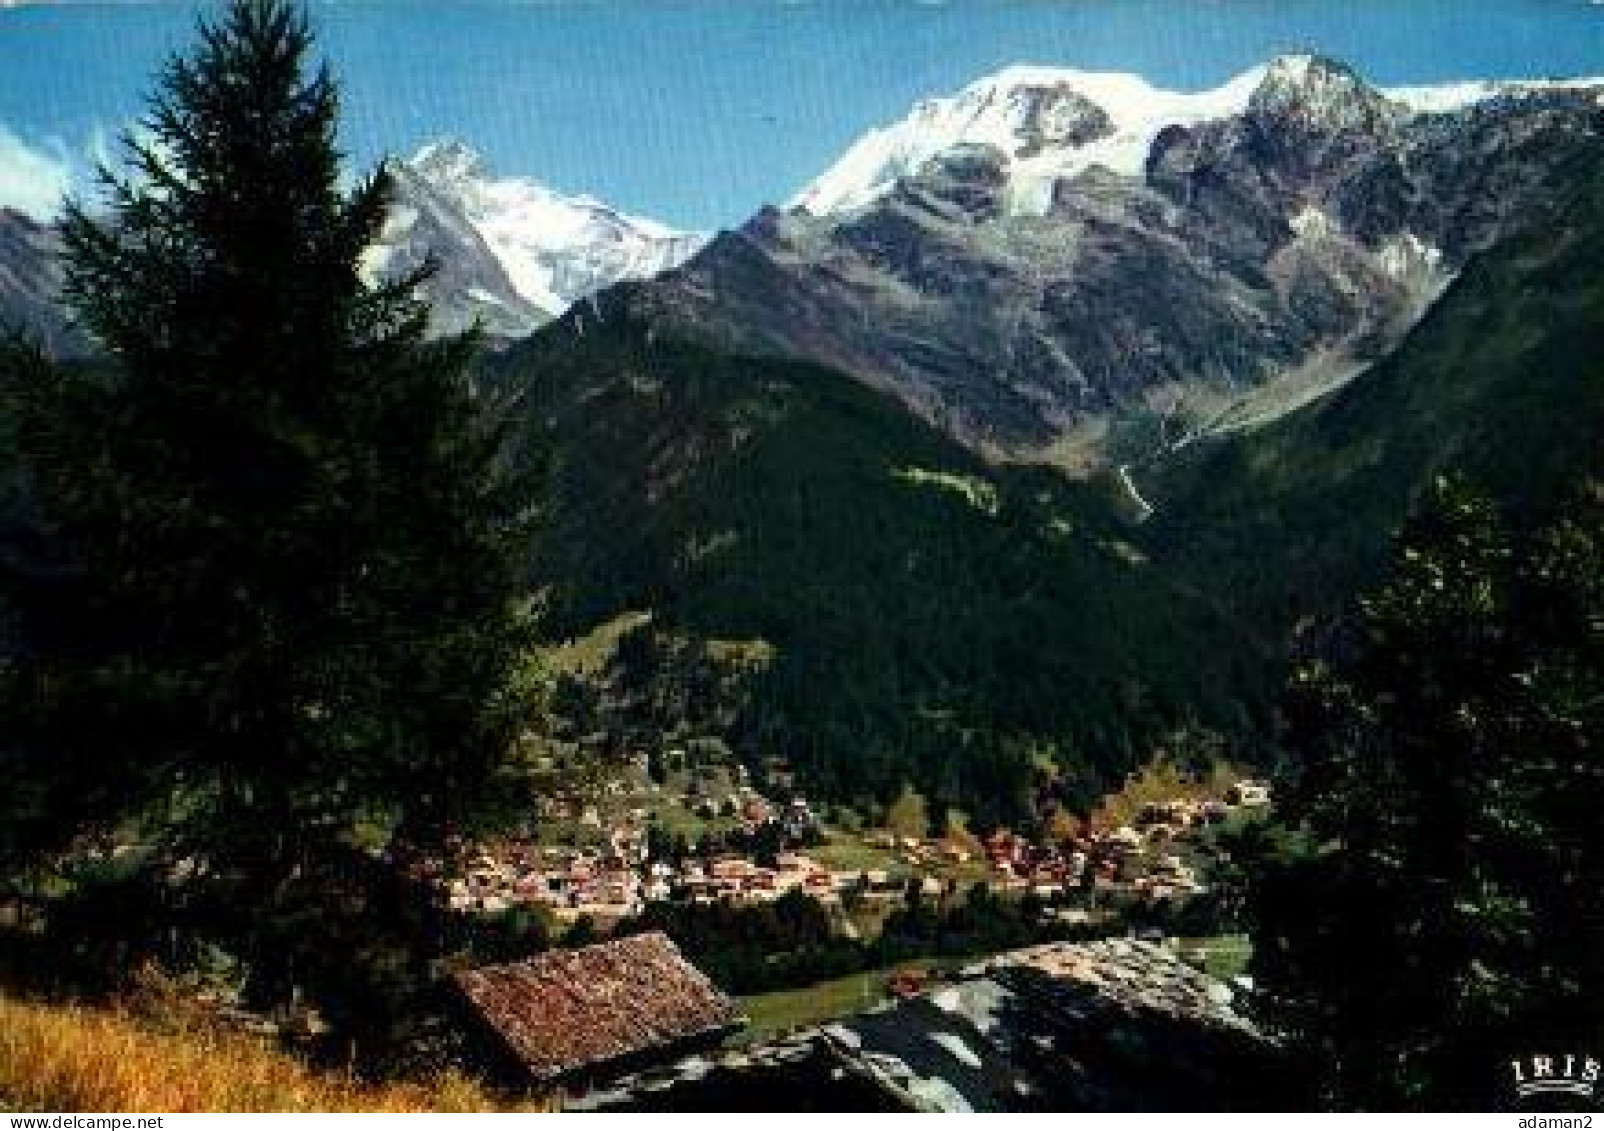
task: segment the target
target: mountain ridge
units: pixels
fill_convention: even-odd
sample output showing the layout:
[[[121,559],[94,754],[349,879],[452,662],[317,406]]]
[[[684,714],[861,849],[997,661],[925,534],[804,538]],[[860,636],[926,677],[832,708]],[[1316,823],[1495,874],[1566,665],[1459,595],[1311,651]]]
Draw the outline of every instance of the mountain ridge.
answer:
[[[1604,297],[1593,266],[1604,257],[1604,156],[1581,160],[1574,173],[1576,188],[1549,223],[1529,228],[1476,256],[1397,350],[1344,388],[1271,425],[1219,439],[1137,469],[1134,476],[1157,510],[1140,541],[1156,558],[1224,596],[1246,624],[1275,624],[1293,608],[1301,618],[1333,615],[1349,594],[1379,576],[1391,538],[1434,477],[1459,473],[1500,503],[1512,528],[1529,529],[1554,521],[1588,475],[1600,471],[1596,455],[1604,440]]]
[[[626,616],[632,625],[613,657],[581,723],[628,745],[653,734],[718,735],[750,761],[787,760],[811,797],[885,803],[910,782],[934,801],[989,820],[1013,820],[1031,788],[1082,801],[1155,756],[1275,758],[1274,708],[1291,657],[1383,571],[1394,534],[1438,474],[1464,473],[1519,523],[1546,523],[1595,463],[1604,435],[1604,283],[1604,185],[1595,153],[1562,173],[1572,183],[1549,223],[1534,223],[1476,254],[1395,351],[1344,386],[1273,422],[1210,438],[1080,481],[1041,467],[990,461],[902,409],[894,397],[815,364],[712,349],[645,321],[607,295],[498,359],[495,373],[521,391],[536,449],[553,457],[552,518],[534,572],[556,638],[577,638]],[[743,656],[733,675],[716,657]]]
[[[1599,89],[1589,81],[1406,88],[1410,104],[1369,86],[1343,63],[1302,57],[1255,71],[1190,107],[1180,121],[1140,118],[1141,168],[1117,118],[1080,91],[1034,86],[1038,71],[1003,72],[1027,82],[1032,98],[1012,101],[981,83],[942,106],[963,106],[960,124],[935,151],[886,178],[849,152],[846,161],[878,195],[838,212],[823,206],[857,191],[841,183],[789,210],[768,207],[737,231],[722,233],[686,265],[643,285],[627,285],[597,304],[731,350],[816,361],[895,394],[910,408],[983,453],[1094,471],[1149,454],[1157,444],[1242,420],[1271,418],[1387,354],[1468,258],[1547,208],[1558,190],[1553,180],[1571,155],[1596,144],[1604,119]],[[1118,143],[1125,171],[1084,159],[1086,150]],[[1101,76],[1111,88],[1145,98],[1152,88],[1129,76]],[[1015,132],[999,146],[998,122]]]
[[[706,238],[625,213],[587,195],[564,195],[528,177],[494,177],[481,157],[463,142],[445,139],[422,146],[410,159],[389,162],[396,192],[381,234],[361,259],[369,278],[400,278],[430,262],[435,270],[420,288],[435,333],[457,333],[477,322],[489,338],[502,341],[525,337],[591,294],[621,281],[647,278],[678,265],[702,247]],[[12,210],[0,209],[0,320],[33,334],[49,351],[66,356],[90,352],[89,343],[69,326],[60,291],[63,275],[53,226]]]
[[[602,624],[631,624],[596,684],[562,697],[581,706],[571,723],[623,745],[719,736],[752,761],[775,757],[795,764],[813,794],[884,804],[910,781],[932,800],[988,822],[1024,817],[1036,771],[1055,761],[1078,800],[1090,801],[1156,747],[1204,727],[1251,745],[1263,724],[1261,654],[1210,597],[1158,575],[1129,537],[1115,493],[1103,484],[1075,484],[1044,468],[994,466],[905,410],[891,397],[812,363],[731,355],[677,340],[637,322],[591,318],[583,335],[540,334],[493,359],[487,372],[520,395],[530,448],[549,466],[549,506],[531,572],[551,641],[584,638]]]
[[[852,210],[891,190],[896,180],[916,175],[923,164],[962,144],[991,144],[1027,161],[1043,156],[1038,144],[1044,140],[1071,141],[1068,153],[1047,154],[1046,168],[1057,178],[1071,176],[1095,164],[1129,176],[1139,173],[1158,134],[1171,125],[1194,126],[1247,113],[1258,95],[1263,110],[1279,95],[1283,107],[1312,106],[1338,114],[1351,99],[1383,104],[1398,116],[1455,113],[1492,98],[1568,90],[1604,91],[1604,76],[1566,80],[1492,80],[1368,88],[1347,65],[1316,54],[1288,54],[1246,70],[1214,88],[1185,92],[1156,86],[1137,73],[1092,71],[1038,64],[1014,64],[970,82],[955,94],[922,100],[901,120],[868,130],[832,165],[791,198],[785,207],[819,214]],[[1068,122],[1060,120],[1066,106],[1073,111]]]
[[[425,289],[440,328],[458,331],[479,317],[493,337],[523,337],[589,295],[618,282],[647,278],[677,266],[701,249],[706,238],[624,213],[588,195],[566,195],[527,177],[494,177],[483,157],[461,140],[443,139],[422,146],[410,159],[392,164],[399,192],[388,225],[369,258],[375,270],[395,272],[416,265],[432,252],[442,269]]]

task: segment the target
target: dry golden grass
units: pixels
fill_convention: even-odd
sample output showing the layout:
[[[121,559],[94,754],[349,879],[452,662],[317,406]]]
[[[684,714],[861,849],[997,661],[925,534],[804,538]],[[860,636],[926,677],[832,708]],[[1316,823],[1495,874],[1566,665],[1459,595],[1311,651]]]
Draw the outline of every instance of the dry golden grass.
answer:
[[[338,1074],[315,1071],[295,1058],[246,1035],[193,1026],[158,1032],[124,1010],[37,1004],[0,996],[0,1108],[42,1111],[137,1112],[478,1112],[508,1109],[467,1079],[450,1074],[432,1083],[368,1086]]]

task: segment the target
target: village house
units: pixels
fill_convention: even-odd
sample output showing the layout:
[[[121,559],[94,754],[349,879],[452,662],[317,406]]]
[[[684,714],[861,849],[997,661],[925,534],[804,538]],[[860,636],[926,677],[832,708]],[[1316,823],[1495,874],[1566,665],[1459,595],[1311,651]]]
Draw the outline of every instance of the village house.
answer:
[[[462,971],[454,979],[480,1039],[477,1059],[493,1079],[544,1089],[583,1087],[620,1073],[647,1067],[716,1043],[744,1023],[734,1003],[683,957],[674,943],[663,933],[649,933],[572,950],[551,951],[521,962]]]
[[[1143,837],[1129,826],[1121,826],[1102,839],[1102,844],[1114,857],[1127,857],[1140,851],[1143,845]]]
[[[1029,845],[1025,839],[1007,830],[998,830],[985,839],[984,845],[988,861],[994,870],[1009,875],[1023,870],[1028,867]]]
[[[1156,898],[1179,898],[1196,894],[1203,889],[1194,870],[1175,855],[1164,855],[1154,866],[1149,876],[1149,892]]]
[[[1226,800],[1229,804],[1246,808],[1259,808],[1267,806],[1271,803],[1270,787],[1266,783],[1250,780],[1242,780],[1233,784],[1227,792]]]

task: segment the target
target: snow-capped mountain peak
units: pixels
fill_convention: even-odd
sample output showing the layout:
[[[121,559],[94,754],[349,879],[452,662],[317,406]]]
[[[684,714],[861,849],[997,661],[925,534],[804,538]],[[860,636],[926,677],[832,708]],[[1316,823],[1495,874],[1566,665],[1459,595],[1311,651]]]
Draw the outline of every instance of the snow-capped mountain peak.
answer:
[[[413,171],[438,184],[457,184],[488,177],[486,162],[479,152],[460,139],[448,138],[423,145],[407,163]]]
[[[884,391],[983,452],[1063,461],[1084,471],[1117,464],[1158,411],[1165,445],[1202,432],[1258,425],[1333,389],[1391,350],[1475,255],[1554,210],[1568,195],[1575,162],[1595,149],[1604,127],[1600,82],[1503,82],[1401,91],[1369,84],[1344,65],[1312,54],[1277,57],[1211,91],[1167,92],[1135,75],[1016,66],[915,106],[904,119],[868,133],[786,210],[766,210],[734,239],[720,240],[682,272],[618,297],[627,309],[659,325],[738,351],[795,356],[845,371]]]
[[[885,195],[899,181],[914,175],[939,155],[967,146],[989,146],[1003,155],[1010,202],[1017,212],[1040,211],[1051,201],[1053,185],[1098,165],[1121,177],[1141,176],[1157,136],[1168,126],[1189,127],[1246,114],[1298,123],[1328,133],[1384,128],[1417,114],[1455,112],[1496,96],[1563,88],[1604,87],[1604,80],[1484,82],[1390,89],[1373,88],[1343,63],[1313,54],[1289,54],[1248,70],[1213,90],[1184,92],[1161,89],[1138,75],[1018,64],[976,81],[951,96],[919,101],[904,120],[865,133],[836,163],[793,198],[789,207],[818,216],[858,210]]]
[[[1240,112],[1262,80],[1263,69],[1252,71],[1215,90],[1196,93],[1166,92],[1133,74],[1018,65],[977,81],[951,97],[923,100],[902,122],[866,134],[830,169],[793,199],[792,206],[817,215],[853,210],[880,197],[900,179],[913,175],[936,155],[963,145],[989,145],[1006,156],[1019,208],[1028,210],[1042,182],[1069,177],[1096,164],[1129,176],[1140,172],[1156,134],[1168,124],[1191,124]]]
[[[706,243],[705,235],[680,232],[654,221],[629,215],[587,195],[566,195],[529,178],[496,178],[481,154],[461,140],[446,138],[422,146],[410,159],[396,164],[397,202],[372,262],[380,272],[413,267],[431,253],[440,266],[429,287],[438,322],[448,329],[482,317],[492,333],[513,337],[561,314],[575,302],[620,281],[649,278],[680,265]]]
[[[1366,132],[1385,127],[1408,115],[1408,108],[1367,84],[1356,72],[1341,62],[1314,55],[1285,55],[1272,60],[1249,101],[1248,111],[1260,117],[1291,121],[1328,132]]]

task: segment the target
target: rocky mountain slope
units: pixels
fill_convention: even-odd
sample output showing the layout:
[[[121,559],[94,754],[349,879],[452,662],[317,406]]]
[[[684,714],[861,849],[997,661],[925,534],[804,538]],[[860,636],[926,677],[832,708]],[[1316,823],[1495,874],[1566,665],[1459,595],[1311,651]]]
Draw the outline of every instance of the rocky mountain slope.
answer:
[[[1339,611],[1356,588],[1375,581],[1386,560],[1391,538],[1435,475],[1456,472],[1492,495],[1517,530],[1543,526],[1575,502],[1587,478],[1604,472],[1604,276],[1604,160],[1576,171],[1575,185],[1552,219],[1474,258],[1400,349],[1328,399],[1266,427],[1197,445],[1129,472],[1157,509],[1137,539],[1164,570],[1218,596],[1243,622],[1280,635],[1295,623]]]
[[[391,274],[416,265],[433,252],[440,270],[425,290],[441,329],[459,329],[478,317],[496,337],[521,337],[564,312],[574,303],[620,281],[648,279],[683,263],[706,244],[706,237],[674,231],[653,221],[627,215],[588,196],[564,196],[530,179],[493,177],[481,157],[459,141],[439,141],[422,148],[409,160],[396,164],[396,208],[370,260],[375,269]]]
[[[676,232],[654,222],[626,215],[589,197],[567,197],[524,178],[493,178],[478,155],[460,143],[447,141],[426,146],[409,160],[393,163],[397,196],[381,240],[367,252],[365,267],[377,277],[397,277],[434,258],[437,273],[422,287],[439,332],[456,332],[479,320],[491,338],[511,339],[524,336],[563,313],[575,302],[622,280],[646,279],[680,264],[704,246],[704,236]],[[16,211],[0,210],[0,323],[24,327],[56,353],[72,353],[87,347],[67,329],[59,294],[61,276],[55,237],[49,228]]]
[[[62,279],[57,255],[58,241],[53,229],[18,211],[0,207],[0,329],[19,327],[34,335],[46,348],[57,354],[72,354],[82,350],[82,342],[69,326],[58,297]]]
[[[995,819],[1017,810],[1033,766],[1051,760],[1088,796],[1160,749],[1185,750],[1198,731],[1223,737],[1236,757],[1250,758],[1273,742],[1272,712],[1297,635],[1342,609],[1381,572],[1395,531],[1436,474],[1466,473],[1520,523],[1543,523],[1574,494],[1604,448],[1604,167],[1599,156],[1554,174],[1552,214],[1469,258],[1440,298],[1393,352],[1328,396],[1270,422],[1205,437],[1079,482],[1047,468],[989,462],[904,410],[890,397],[816,365],[707,350],[619,310],[615,296],[497,358],[495,372],[523,391],[538,450],[551,460],[554,495],[535,570],[555,638],[570,639],[637,613],[617,656],[616,684],[585,717],[586,725],[661,734],[673,723],[725,737],[737,751],[789,759],[810,793],[833,799],[887,798],[909,780],[935,800]],[[717,656],[746,667],[740,693],[727,700]],[[626,701],[668,706],[655,717],[609,713]],[[1152,504],[1151,514],[1122,505],[1122,479]]]
[[[1394,346],[1471,256],[1542,212],[1568,165],[1599,142],[1602,87],[1581,83],[1480,84],[1383,92],[1333,60],[1288,56],[1202,95],[1164,93],[1133,77],[1017,67],[915,108],[905,121],[868,135],[785,209],[768,209],[665,278],[612,291],[601,304],[728,349],[814,359],[888,391],[978,449],[1086,467],[1126,461],[1199,434],[1271,418],[1340,384]]]
[[[478,316],[493,336],[515,338],[558,316],[579,300],[620,281],[647,279],[683,263],[705,244],[705,236],[675,231],[653,221],[627,215],[588,196],[565,196],[528,179],[492,177],[481,157],[459,141],[443,141],[424,146],[410,160],[396,163],[397,203],[379,244],[368,253],[372,269],[393,274],[415,267],[432,253],[440,268],[425,290],[441,330],[459,330]]]
[[[1256,645],[1215,609],[1213,596],[1175,585],[1136,548],[1103,484],[1073,483],[1047,468],[992,466],[882,393],[814,364],[724,354],[675,341],[652,327],[618,320],[592,325],[582,337],[542,333],[492,359],[491,372],[524,395],[533,449],[550,468],[547,516],[532,569],[552,641],[584,639],[599,625],[627,627],[606,680],[565,698],[582,732],[607,732],[624,745],[716,735],[747,756],[789,759],[813,792],[833,799],[887,802],[912,781],[937,805],[957,805],[978,820],[1014,820],[1024,813],[1035,769],[1057,759],[1087,801],[1176,733],[1195,724],[1241,738],[1244,751],[1262,730],[1265,682]]]

